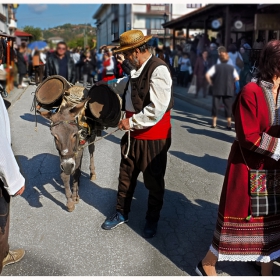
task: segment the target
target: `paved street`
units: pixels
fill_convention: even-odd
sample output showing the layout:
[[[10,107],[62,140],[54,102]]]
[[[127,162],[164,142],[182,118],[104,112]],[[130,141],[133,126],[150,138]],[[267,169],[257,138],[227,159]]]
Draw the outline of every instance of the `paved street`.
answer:
[[[31,85],[23,93],[20,98],[9,107],[12,133],[13,149],[26,179],[26,190],[23,195],[12,199],[11,210],[10,248],[23,247],[26,251],[26,256],[21,262],[4,268],[2,276],[14,275],[44,275],[49,276],[58,275],[113,276],[180,276],[195,275],[194,267],[207,251],[211,241],[216,220],[218,203],[229,150],[235,136],[234,131],[225,130],[226,123],[220,118],[217,129],[210,129],[210,112],[177,98],[172,115],[173,136],[172,145],[169,151],[165,199],[156,237],[147,241],[141,235],[144,226],[147,201],[147,193],[141,175],[136,190],[128,223],[109,232],[100,228],[105,218],[114,212],[120,156],[119,141],[124,132],[118,132],[96,144],[95,160],[97,179],[94,183],[89,180],[89,155],[86,150],[84,154],[80,184],[80,202],[72,213],[66,211],[64,190],[60,177],[59,160],[47,121],[38,116],[38,132],[35,131],[34,112],[30,112],[34,93],[36,87]],[[219,275],[246,276],[259,275],[249,264],[224,262],[218,264]],[[275,275],[280,275],[279,266],[273,270]]]

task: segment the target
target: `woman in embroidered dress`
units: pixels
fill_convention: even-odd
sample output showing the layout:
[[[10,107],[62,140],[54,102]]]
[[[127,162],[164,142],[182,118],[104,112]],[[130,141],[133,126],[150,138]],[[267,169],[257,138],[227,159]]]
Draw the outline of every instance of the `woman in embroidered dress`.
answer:
[[[108,81],[116,79],[115,75],[114,74],[114,63],[111,57],[110,56],[109,52],[107,52],[105,51],[103,55],[103,63],[102,80],[104,81]]]
[[[216,275],[215,265],[217,261],[234,261],[261,262],[261,276],[267,276],[272,275],[273,260],[277,259],[280,255],[280,215],[257,217],[252,216],[249,191],[248,170],[241,153],[241,148],[247,164],[250,169],[270,170],[279,169],[280,147],[280,97],[279,93],[280,75],[280,40],[269,41],[262,51],[259,63],[259,73],[255,82],[251,82],[244,86],[241,93],[237,98],[233,107],[237,140],[233,143],[230,154],[219,205],[218,218],[211,246],[205,257],[199,263],[196,268],[197,275],[206,276]]]

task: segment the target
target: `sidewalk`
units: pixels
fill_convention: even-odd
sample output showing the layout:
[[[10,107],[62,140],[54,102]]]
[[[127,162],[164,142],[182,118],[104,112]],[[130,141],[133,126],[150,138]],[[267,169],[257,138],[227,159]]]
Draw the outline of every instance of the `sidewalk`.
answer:
[[[16,87],[14,87],[13,90],[9,91],[11,92],[9,93],[7,98],[4,98],[4,102],[6,106],[7,109],[9,109],[9,107],[13,105],[21,96],[28,87],[19,89]]]

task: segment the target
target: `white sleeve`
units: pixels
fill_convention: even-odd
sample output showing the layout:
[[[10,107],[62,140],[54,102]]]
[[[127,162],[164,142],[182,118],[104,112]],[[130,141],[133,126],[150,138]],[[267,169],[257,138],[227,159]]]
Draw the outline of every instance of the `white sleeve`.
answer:
[[[234,68],[233,75],[233,76],[235,79],[239,78],[238,72],[237,72],[236,68]]]
[[[46,64],[46,62],[45,55],[42,53],[40,53],[40,58],[43,63]]]
[[[221,62],[219,58],[218,59],[216,64],[220,64]]]
[[[8,115],[2,98],[1,96],[0,105],[0,136],[1,134],[0,141],[0,178],[4,184],[4,188],[8,191],[9,195],[13,195],[24,186],[25,180],[20,172],[19,167],[14,156],[11,146],[10,129],[10,125]]]
[[[213,65],[207,72],[207,73],[210,77],[214,77],[213,76],[215,73],[215,65]]]
[[[113,70],[114,68],[114,62],[111,56],[110,59],[110,65],[106,67],[106,70]]]
[[[137,114],[135,114],[129,119],[130,127],[137,129],[143,129],[154,125],[161,120],[163,116],[166,112],[168,106],[170,102],[171,96],[172,81],[170,73],[166,66],[161,65],[156,68],[153,72],[151,76],[150,83],[150,97],[151,103],[145,107],[142,111]]]

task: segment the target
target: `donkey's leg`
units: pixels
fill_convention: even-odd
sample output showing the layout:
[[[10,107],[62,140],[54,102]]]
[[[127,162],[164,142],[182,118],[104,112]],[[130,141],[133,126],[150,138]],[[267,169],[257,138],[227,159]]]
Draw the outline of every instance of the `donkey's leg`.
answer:
[[[72,199],[72,194],[70,188],[70,175],[67,175],[63,172],[61,172],[61,178],[64,184],[65,189],[65,193],[67,200],[67,205],[66,203],[67,209],[70,213],[71,212],[75,209],[75,205]]]
[[[74,203],[78,203],[79,201],[79,193],[78,195],[79,187],[79,181],[81,174],[81,167],[83,154],[83,150],[81,150],[78,155],[76,159],[76,168],[73,174],[73,182],[72,195],[72,199]]]
[[[88,146],[88,148],[90,155],[90,179],[91,181],[95,181],[96,179],[95,167],[94,162],[94,158],[95,144],[92,144]],[[87,141],[91,142],[95,141],[96,137],[95,131],[91,136],[89,140]]]

